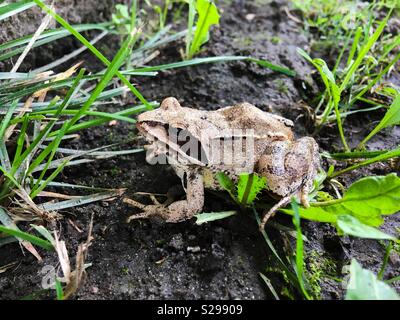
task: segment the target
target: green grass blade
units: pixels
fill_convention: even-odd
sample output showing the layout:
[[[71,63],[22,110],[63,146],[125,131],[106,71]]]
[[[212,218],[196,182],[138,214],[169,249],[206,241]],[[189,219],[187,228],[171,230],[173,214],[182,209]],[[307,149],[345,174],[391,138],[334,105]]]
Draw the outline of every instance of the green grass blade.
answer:
[[[103,63],[109,68],[111,66],[111,62],[99,51],[92,45],[91,45],[89,41],[77,31],[65,20],[46,5],[42,1],[38,0],[33,1],[48,14],[50,15],[59,23],[73,35],[83,44]],[[129,81],[124,75],[119,72],[117,67],[113,75],[116,74],[121,80],[134,94],[148,109],[152,109],[151,106],[145,98],[141,94]]]
[[[3,5],[0,6],[0,21],[17,14],[30,8],[34,6],[35,5],[33,1],[18,1],[16,2]]]
[[[30,195],[31,199],[33,199],[37,196],[38,196],[40,192],[44,190],[51,181],[53,181],[64,168],[68,161],[64,161],[46,180],[39,184],[37,183],[32,190]],[[42,181],[39,177],[38,181]]]
[[[292,221],[296,229],[296,272],[299,283],[303,294],[307,300],[311,299],[306,289],[304,281],[304,254],[303,237],[301,229],[300,221],[300,217],[298,205],[295,199],[292,197],[291,203],[292,209],[294,213]]]
[[[347,86],[347,85],[360,65],[371,48],[376,42],[382,33],[388,21],[392,11],[391,9],[390,11],[383,21],[381,22],[376,30],[373,35],[369,38],[367,42],[361,49],[359,54],[355,60],[351,65],[340,87],[340,91],[342,92]]]
[[[339,171],[334,172],[328,177],[333,178],[334,178],[340,175],[351,171],[359,168],[365,166],[378,162],[382,162],[392,158],[399,157],[400,157],[400,146],[399,148],[392,150],[372,158],[353,165]]]
[[[1,232],[14,236],[18,238],[29,242],[33,244],[43,248],[47,250],[52,250],[53,248],[52,244],[46,240],[43,239],[30,234],[22,231],[13,229],[7,228],[1,225],[0,226],[0,232]]]

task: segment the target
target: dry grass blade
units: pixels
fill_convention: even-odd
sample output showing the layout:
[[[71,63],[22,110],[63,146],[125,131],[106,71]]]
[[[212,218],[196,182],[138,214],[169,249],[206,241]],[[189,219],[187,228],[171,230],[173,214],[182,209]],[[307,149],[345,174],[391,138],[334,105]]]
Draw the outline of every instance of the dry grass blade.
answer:
[[[12,262],[3,266],[0,266],[0,274],[5,272],[9,269],[13,267],[18,263],[16,262]]]
[[[31,49],[36,41],[40,36],[42,33],[48,26],[52,19],[50,15],[46,15],[41,24],[26,47],[25,48],[23,52],[12,69],[11,72],[16,72]]]
[[[4,208],[0,208],[0,221],[5,227],[16,230],[20,230],[19,229],[12,219],[11,220],[9,213],[8,215]],[[17,238],[20,244],[21,245],[33,255],[35,256],[38,261],[42,261],[41,257],[37,251],[30,242],[20,239]]]
[[[67,250],[64,241],[59,241],[56,232],[55,234],[56,246],[55,246],[63,274],[63,278],[59,280],[67,284],[64,290],[64,299],[68,299],[74,294],[75,294],[82,284],[84,280],[85,276],[85,271],[86,267],[85,262],[87,255],[88,248],[90,247],[92,239],[93,221],[93,213],[91,219],[89,226],[88,235],[86,242],[79,245],[77,250],[75,266],[75,270],[71,271],[71,266]]]
[[[70,262],[67,249],[66,248],[65,241],[60,241],[58,237],[57,232],[54,232],[55,245],[55,249],[57,253],[60,264],[63,274],[63,279],[59,279],[62,281],[67,283],[70,282],[71,276],[71,269]]]

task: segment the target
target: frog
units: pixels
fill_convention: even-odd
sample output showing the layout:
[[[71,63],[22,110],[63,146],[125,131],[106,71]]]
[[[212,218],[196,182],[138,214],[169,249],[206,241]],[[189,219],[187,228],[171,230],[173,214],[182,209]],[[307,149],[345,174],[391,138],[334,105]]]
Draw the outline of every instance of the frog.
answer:
[[[136,126],[139,132],[149,144],[144,146],[146,153],[146,161],[152,164],[159,163],[169,164],[181,180],[187,199],[176,201],[167,201],[161,204],[153,197],[154,204],[146,205],[128,198],[126,203],[143,210],[138,214],[132,215],[128,220],[147,218],[157,216],[168,222],[174,223],[187,220],[202,212],[204,204],[205,189],[214,190],[223,190],[216,177],[217,172],[223,172],[235,182],[241,173],[253,173],[266,178],[267,184],[267,191],[278,202],[265,212],[260,223],[260,230],[264,230],[267,221],[281,208],[286,206],[294,196],[305,207],[309,207],[308,197],[314,186],[314,181],[320,169],[319,147],[314,138],[306,136],[296,139],[293,132],[294,125],[293,121],[272,113],[264,111],[247,102],[240,103],[214,110],[205,110],[181,106],[177,98],[169,97],[163,100],[159,108],[144,112],[138,116]]]

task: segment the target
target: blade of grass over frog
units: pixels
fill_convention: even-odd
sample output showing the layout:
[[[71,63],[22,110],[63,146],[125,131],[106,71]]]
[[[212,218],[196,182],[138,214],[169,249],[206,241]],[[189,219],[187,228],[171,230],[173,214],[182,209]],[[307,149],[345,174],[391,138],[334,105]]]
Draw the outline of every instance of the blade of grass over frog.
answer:
[[[223,62],[240,61],[248,61],[256,63],[266,68],[269,68],[274,71],[280,72],[289,76],[293,76],[297,73],[289,69],[273,64],[266,60],[256,59],[251,57],[241,56],[215,56],[217,57],[198,58],[167,64],[157,66],[153,66],[133,69],[124,71],[125,72],[140,72],[161,71],[171,69],[186,67],[202,64]]]
[[[260,276],[263,280],[269,289],[276,300],[280,300],[279,296],[278,295],[273,287],[271,282],[263,273],[259,273]]]
[[[296,264],[296,272],[299,284],[301,288],[303,294],[306,299],[310,300],[311,298],[308,293],[304,281],[305,276],[304,273],[304,251],[303,240],[300,222],[300,217],[298,205],[295,199],[293,197],[291,200],[291,206],[294,213],[292,221],[296,229],[296,258],[295,256]]]
[[[33,1],[17,1],[19,2],[9,3],[4,5],[0,5],[0,21],[17,14],[26,10],[36,5]]]
[[[389,108],[386,113],[382,120],[379,123],[363,140],[358,146],[358,148],[362,148],[366,143],[368,141],[376,134],[380,131],[388,127],[400,124],[400,94],[398,94]]]
[[[269,248],[274,255],[279,265],[289,280],[292,285],[296,287],[299,292],[302,293],[302,290],[297,278],[296,274],[290,270],[280,257],[274,247],[270,239],[265,231],[266,230],[261,230],[261,232]],[[253,205],[253,212],[257,222],[258,226],[260,226],[261,222],[257,212]]]
[[[400,147],[393,150],[389,151],[377,156],[367,160],[360,162],[341,170],[333,172],[329,177],[330,178],[334,178],[345,173],[352,171],[361,167],[369,165],[378,162],[382,162],[391,159],[391,158],[400,157]]]
[[[346,89],[347,86],[349,82],[360,65],[371,48],[376,42],[382,33],[385,27],[386,26],[393,9],[390,9],[389,13],[388,14],[385,18],[378,26],[376,30],[373,34],[368,40],[366,44],[361,48],[359,53],[357,57],[353,62],[348,70],[344,79],[341,84],[340,88],[340,92],[341,92]]]
[[[223,219],[224,219],[233,215],[235,215],[239,212],[235,211],[226,211],[222,212],[217,212],[203,213],[195,215],[196,219],[196,224],[199,225],[212,221]]]
[[[103,63],[108,67],[108,70],[112,70],[110,67],[112,63],[99,51],[95,47],[91,45],[89,41],[77,31],[65,20],[46,5],[42,1],[38,0],[33,1],[43,10],[50,15],[59,23],[73,35],[83,44]],[[113,75],[117,75],[121,80],[134,94],[147,108],[151,110],[151,106],[145,98],[141,94],[129,81],[124,75],[119,72],[117,67],[117,69],[113,71]],[[128,50],[123,47],[119,52],[120,55]],[[131,40],[136,40],[135,37],[131,36]],[[117,61],[115,57],[113,61]]]
[[[103,192],[91,195],[83,196],[75,199],[57,202],[58,203],[50,202],[38,205],[39,208],[46,211],[55,211],[83,205],[116,197],[120,196],[123,192],[120,190],[115,190],[113,191]]]
[[[53,248],[52,244],[46,240],[40,238],[25,232],[18,230],[7,228],[1,225],[0,226],[0,232],[1,232],[14,236],[18,238],[29,242],[33,244],[43,248],[47,250],[52,250]]]

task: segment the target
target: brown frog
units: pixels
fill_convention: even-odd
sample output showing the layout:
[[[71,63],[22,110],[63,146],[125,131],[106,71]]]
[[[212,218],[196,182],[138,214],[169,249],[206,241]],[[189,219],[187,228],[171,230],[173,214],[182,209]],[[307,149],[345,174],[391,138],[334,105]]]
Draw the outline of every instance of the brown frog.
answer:
[[[308,195],[313,188],[313,182],[320,166],[320,161],[317,142],[310,136],[295,140],[292,132],[293,122],[282,117],[263,111],[248,103],[243,103],[213,111],[198,110],[181,106],[175,98],[170,97],[164,100],[159,109],[145,112],[138,116],[137,128],[150,144],[147,148],[147,162],[152,163],[169,163],[181,179],[186,192],[186,200],[178,201],[166,205],[157,202],[153,205],[145,205],[130,199],[128,203],[143,210],[142,214],[134,215],[130,219],[144,218],[152,216],[160,216],[168,222],[176,222],[192,218],[196,214],[201,212],[204,204],[204,189],[221,190],[220,184],[215,180],[215,173],[223,171],[235,181],[241,172],[255,173],[266,177],[269,192],[281,199],[263,217],[261,225],[262,230],[269,217],[281,207],[289,203],[292,196],[297,196],[304,206],[308,207]]]

